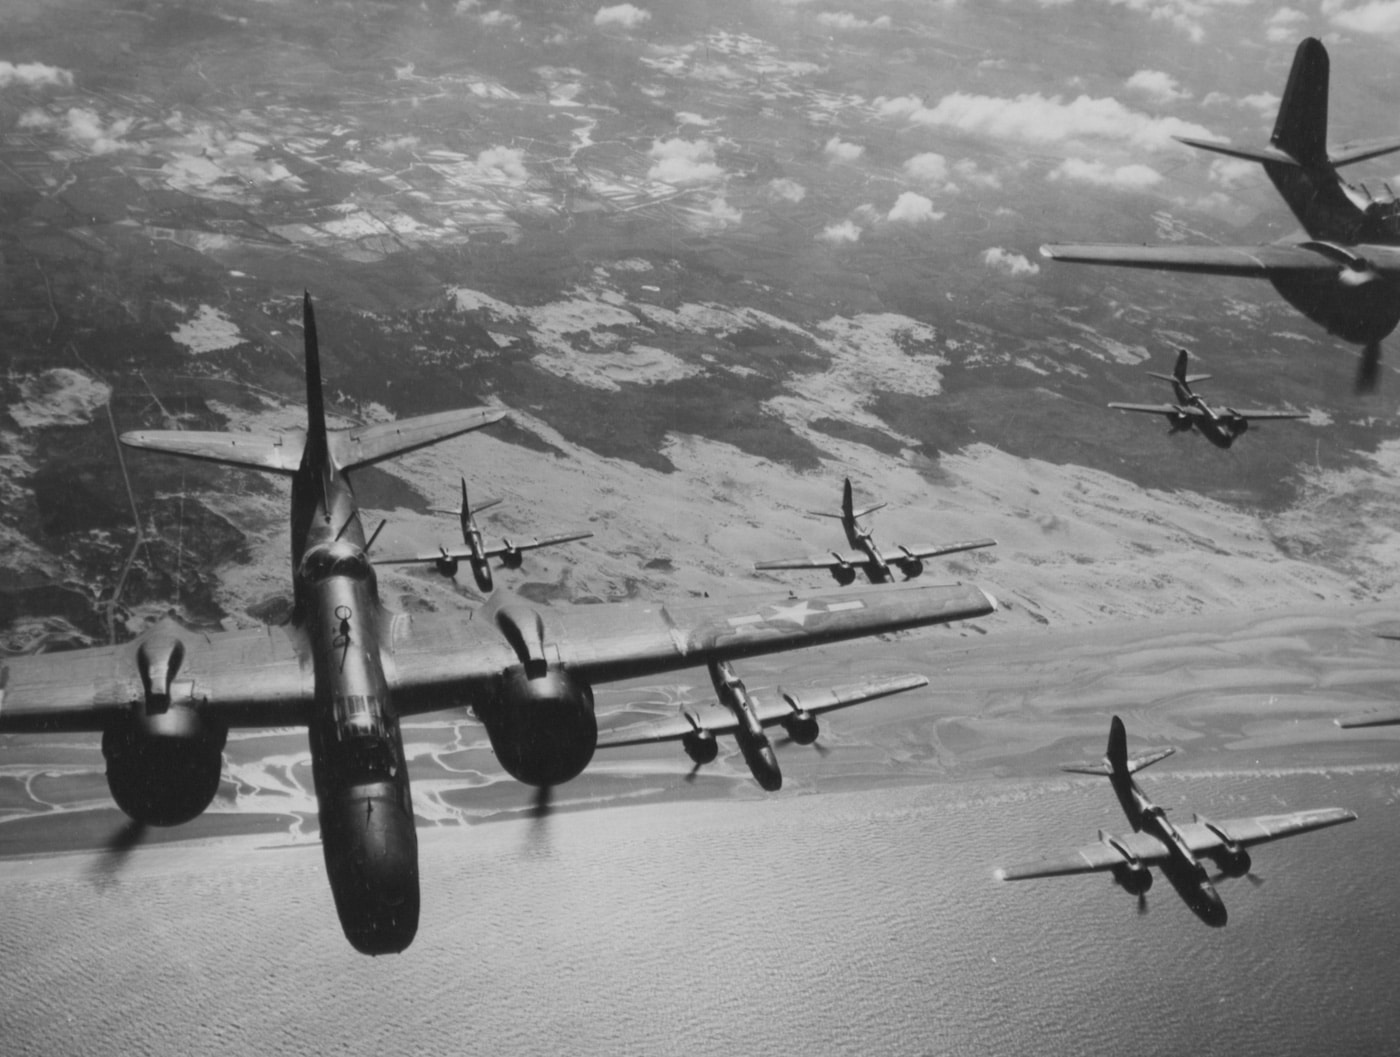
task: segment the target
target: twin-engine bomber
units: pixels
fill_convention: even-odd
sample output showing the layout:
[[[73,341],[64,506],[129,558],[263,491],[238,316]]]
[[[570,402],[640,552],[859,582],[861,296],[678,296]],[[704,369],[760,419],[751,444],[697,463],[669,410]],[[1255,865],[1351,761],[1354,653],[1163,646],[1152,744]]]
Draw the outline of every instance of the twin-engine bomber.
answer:
[[[1400,323],[1400,203],[1393,195],[1378,200],[1363,187],[1353,187],[1338,176],[1337,168],[1400,150],[1400,139],[1365,142],[1327,150],[1330,61],[1323,43],[1308,37],[1298,47],[1269,144],[1261,148],[1237,147],[1217,142],[1177,137],[1190,146],[1261,164],[1306,233],[1263,246],[1146,246],[1098,244],[1042,246],[1042,253],[1053,260],[1266,279],[1295,309],[1342,340],[1363,346],[1356,379],[1357,391],[1371,391],[1378,381],[1382,340]]]
[[[1252,420],[1304,419],[1309,416],[1304,413],[1265,409],[1240,410],[1229,406],[1219,410],[1212,407],[1192,389],[1192,384],[1211,378],[1206,374],[1188,374],[1189,355],[1186,349],[1180,349],[1172,375],[1155,372],[1146,372],[1152,377],[1172,383],[1176,400],[1174,404],[1149,405],[1124,403],[1108,403],[1109,408],[1166,416],[1172,433],[1197,429],[1212,445],[1228,450],[1237,439],[1247,431]]]
[[[755,571],[827,569],[839,585],[846,586],[854,582],[858,571],[864,573],[872,584],[892,582],[896,568],[907,580],[921,575],[927,559],[997,545],[995,539],[981,539],[944,544],[913,547],[899,546],[894,552],[884,553],[875,542],[872,530],[860,524],[860,519],[884,507],[884,502],[858,509],[854,507],[852,483],[848,477],[844,482],[841,512],[809,511],[812,515],[840,520],[849,545],[859,553],[841,553],[834,551],[827,555],[765,561],[754,564]]]
[[[1229,916],[1201,858],[1211,859],[1224,878],[1249,875],[1253,865],[1248,847],[1354,820],[1356,814],[1338,807],[1214,822],[1196,814],[1194,821],[1178,827],[1167,818],[1165,810],[1148,799],[1131,775],[1175,753],[1174,747],[1128,755],[1125,728],[1119,716],[1112,717],[1106,755],[1102,763],[1077,763],[1063,766],[1066,772],[1107,776],[1134,832],[1119,836],[1100,831],[1098,842],[1080,848],[1064,859],[1051,859],[995,871],[1001,880],[1019,880],[1109,870],[1115,883],[1139,899],[1139,910],[1146,910],[1145,898],[1154,881],[1149,866],[1157,866],[1190,909],[1209,926],[1223,927]]]
[[[687,708],[667,719],[640,722],[599,733],[598,748],[611,748],[678,740],[693,763],[692,775],[702,766],[716,760],[719,750],[716,735],[734,735],[739,749],[756,782],[766,791],[773,792],[782,788],[782,774],[766,728],[782,726],[787,738],[798,745],[814,745],[821,733],[817,715],[928,685],[928,679],[918,675],[895,676],[858,685],[804,693],[779,692],[778,701],[760,701],[751,694],[728,662],[712,662],[707,666],[720,707]]]
[[[598,739],[592,685],[809,646],[973,618],[995,611],[996,601],[973,585],[912,587],[800,599],[785,597],[680,606],[607,604],[541,612],[519,600],[493,601],[472,614],[395,614],[382,605],[349,472],[490,424],[505,416],[500,409],[477,408],[337,431],[327,430],[315,318],[309,296],[303,299],[308,428],[275,436],[197,432],[136,432],[121,437],[127,445],[291,477],[291,551],[295,608],[287,625],[194,634],[167,620],[125,645],[3,660],[0,666],[0,732],[88,731],[101,733],[110,791],[119,807],[139,823],[174,826],[202,814],[218,791],[227,732],[234,727],[307,726],[327,874],[343,930],[355,949],[373,955],[404,951],[413,941],[419,924],[420,898],[415,820],[399,719],[404,716],[469,706],[484,725],[500,765],[517,780],[544,789],[576,778],[593,758]]]
[[[472,571],[474,580],[482,592],[489,593],[495,587],[490,560],[497,559],[508,569],[518,569],[522,565],[524,552],[573,542],[591,537],[591,532],[571,532],[540,538],[513,541],[505,539],[493,544],[486,543],[473,515],[500,504],[501,499],[495,498],[480,502],[473,508],[469,502],[466,480],[464,476],[461,480],[461,503],[459,509],[432,507],[433,512],[454,514],[458,517],[465,547],[454,549],[439,546],[438,551],[407,556],[375,559],[375,565],[408,564],[433,564],[439,573],[449,578],[455,577],[461,561],[467,561]]]

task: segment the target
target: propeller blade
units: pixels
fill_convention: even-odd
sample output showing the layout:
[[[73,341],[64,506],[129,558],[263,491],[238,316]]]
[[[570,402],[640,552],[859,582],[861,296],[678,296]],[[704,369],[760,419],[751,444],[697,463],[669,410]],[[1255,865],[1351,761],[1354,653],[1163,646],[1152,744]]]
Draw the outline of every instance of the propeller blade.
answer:
[[[1355,389],[1358,394],[1368,394],[1375,391],[1379,382],[1381,347],[1379,341],[1366,345],[1362,351],[1355,382]]]
[[[700,763],[696,762],[684,777],[684,781],[688,783],[693,783],[697,776],[702,765]]]
[[[94,863],[94,872],[99,883],[112,881],[119,874],[130,854],[144,839],[148,828],[145,823],[132,819],[128,819],[108,840]]]
[[[1147,897],[1145,892],[1138,893],[1137,912],[1140,917],[1148,913],[1148,908]]]
[[[546,818],[552,813],[552,795],[553,787],[549,785],[537,787],[531,806],[530,814],[533,819],[541,820]]]

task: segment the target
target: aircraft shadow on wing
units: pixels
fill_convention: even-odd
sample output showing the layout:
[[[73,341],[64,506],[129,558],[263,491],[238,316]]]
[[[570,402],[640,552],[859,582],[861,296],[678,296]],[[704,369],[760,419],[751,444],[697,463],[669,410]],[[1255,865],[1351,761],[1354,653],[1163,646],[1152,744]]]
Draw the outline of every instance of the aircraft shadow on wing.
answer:
[[[972,585],[911,587],[801,597],[761,597],[732,602],[625,603],[541,609],[498,593],[473,613],[396,613],[382,605],[350,474],[361,467],[490,425],[507,415],[497,407],[452,411],[343,430],[327,429],[315,313],[309,295],[303,297],[308,427],[271,435],[183,431],[128,432],[120,438],[125,445],[290,477],[293,612],[286,625],[194,634],[167,617],[127,644],[0,660],[0,733],[83,731],[101,734],[109,792],[136,825],[173,826],[194,819],[208,808],[220,787],[224,748],[231,728],[306,726],[326,871],[343,932],[357,950],[372,955],[404,951],[413,941],[419,926],[420,894],[414,810],[400,724],[401,717],[467,707],[484,726],[497,760],[512,777],[543,792],[580,775],[599,744],[592,686],[709,665],[740,700],[728,661],[983,616],[997,609],[994,598]],[[790,721],[796,739],[816,730],[796,714]]]
[[[851,480],[847,478],[844,484],[841,512],[808,511],[815,516],[835,519],[841,522],[849,545],[856,553],[840,553],[757,562],[753,568],[758,571],[826,569],[841,587],[853,583],[858,572],[864,573],[871,583],[887,583],[894,580],[894,571],[898,570],[907,581],[923,573],[925,561],[931,558],[997,545],[995,539],[981,539],[915,547],[898,546],[895,551],[885,552],[874,541],[872,529],[859,523],[861,519],[887,505],[880,503],[855,509]]]
[[[514,541],[506,538],[496,543],[487,543],[475,519],[476,514],[499,504],[502,500],[498,498],[481,501],[473,508],[469,501],[465,476],[461,480],[461,501],[459,509],[432,507],[435,513],[451,513],[459,518],[464,548],[439,547],[437,551],[405,556],[374,559],[375,565],[432,564],[444,577],[455,577],[461,562],[467,561],[477,585],[483,592],[490,593],[495,585],[490,561],[497,560],[505,567],[513,570],[521,567],[525,552],[590,538],[592,532],[572,532]]]
[[[1378,380],[1381,342],[1400,322],[1400,203],[1388,189],[1386,199],[1375,199],[1364,186],[1352,186],[1340,178],[1337,168],[1400,150],[1400,137],[1327,149],[1330,60],[1322,42],[1308,37],[1298,47],[1268,146],[1238,147],[1218,142],[1176,137],[1189,146],[1259,163],[1304,229],[1303,235],[1260,246],[1146,246],[1091,244],[1042,246],[1042,253],[1051,260],[1266,279],[1299,312],[1344,341],[1364,346],[1355,380],[1358,392],[1373,391]]]
[[[801,746],[815,745],[821,733],[817,715],[925,686],[929,679],[919,675],[896,676],[855,685],[822,690],[791,693],[778,690],[778,700],[760,700],[751,694],[728,662],[712,662],[707,666],[719,705],[684,709],[668,719],[639,722],[599,733],[598,748],[615,748],[677,740],[694,765],[691,775],[718,757],[717,736],[732,735],[754,778],[765,791],[773,792],[781,789],[783,778],[767,728],[781,727],[789,740]]]
[[[1189,353],[1180,348],[1172,375],[1155,372],[1146,372],[1152,377],[1171,382],[1176,403],[1151,405],[1113,402],[1107,406],[1114,409],[1160,415],[1167,418],[1172,433],[1196,430],[1215,446],[1227,449],[1248,430],[1252,420],[1307,419],[1307,413],[1265,409],[1240,410],[1233,407],[1214,408],[1192,389],[1192,384],[1211,378],[1206,374],[1188,374]]]
[[[1063,857],[996,870],[1000,880],[1020,880],[1108,870],[1114,883],[1139,898],[1139,910],[1145,910],[1145,896],[1154,881],[1149,867],[1157,866],[1190,909],[1209,926],[1222,927],[1227,923],[1227,911],[1202,860],[1210,859],[1222,877],[1243,877],[1253,870],[1249,847],[1354,820],[1354,813],[1341,808],[1324,808],[1281,815],[1244,818],[1215,822],[1196,814],[1193,822],[1178,826],[1168,819],[1165,810],[1150,801],[1131,775],[1175,752],[1171,747],[1128,756],[1125,727],[1116,715],[1111,722],[1107,753],[1103,762],[1065,765],[1065,772],[1107,776],[1134,832],[1119,836],[1100,831],[1098,840]]]

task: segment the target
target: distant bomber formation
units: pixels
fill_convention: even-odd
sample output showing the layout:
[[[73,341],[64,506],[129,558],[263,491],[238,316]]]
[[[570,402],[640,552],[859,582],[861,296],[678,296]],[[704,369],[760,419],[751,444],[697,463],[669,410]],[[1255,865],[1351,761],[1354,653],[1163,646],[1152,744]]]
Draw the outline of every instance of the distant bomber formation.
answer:
[[[1235,441],[1247,431],[1251,420],[1300,419],[1309,417],[1304,413],[1258,409],[1240,410],[1228,406],[1219,412],[1191,389],[1192,384],[1210,378],[1207,374],[1188,374],[1189,353],[1184,349],[1180,349],[1172,375],[1148,372],[1149,376],[1172,382],[1177,403],[1156,405],[1121,403],[1108,403],[1109,408],[1162,415],[1167,418],[1173,433],[1197,429],[1212,445],[1228,450]]]
[[[756,571],[824,569],[829,571],[839,585],[846,586],[854,582],[858,570],[864,572],[872,584],[891,582],[894,578],[893,569],[898,569],[906,579],[912,579],[922,574],[925,559],[996,545],[996,539],[984,539],[912,548],[900,545],[896,552],[886,555],[876,544],[871,530],[859,524],[859,520],[887,504],[880,503],[855,510],[851,480],[847,478],[844,484],[841,512],[808,511],[815,516],[840,520],[850,546],[860,552],[843,554],[833,551],[829,555],[786,559],[756,563]]]
[[[1179,827],[1167,819],[1165,810],[1148,799],[1131,775],[1176,752],[1170,747],[1128,756],[1124,723],[1116,716],[1112,717],[1106,757],[1102,763],[1078,763],[1063,766],[1066,772],[1108,776],[1134,832],[1120,837],[1100,831],[1098,842],[1080,848],[1063,859],[1051,859],[996,871],[1001,880],[1020,880],[1108,870],[1116,884],[1138,897],[1140,910],[1146,910],[1145,896],[1154,883],[1149,867],[1156,865],[1188,906],[1205,924],[1218,928],[1227,924],[1227,911],[1201,859],[1211,858],[1223,878],[1249,875],[1253,865],[1248,847],[1354,820],[1355,814],[1339,807],[1213,822],[1197,814],[1193,822]]]
[[[728,662],[711,662],[708,669],[720,706],[683,710],[677,717],[628,725],[599,734],[598,748],[619,747],[678,740],[694,764],[691,775],[718,757],[717,735],[733,735],[754,778],[765,791],[774,792],[782,787],[782,775],[765,728],[781,726],[790,740],[802,746],[815,744],[820,732],[816,715],[928,685],[928,678],[916,675],[899,676],[855,686],[798,694],[779,691],[779,702],[760,702],[751,696]]]
[[[293,614],[284,626],[192,633],[168,618],[127,644],[0,659],[0,733],[100,732],[112,799],[140,827],[182,825],[206,811],[222,782],[225,744],[231,728],[306,726],[327,878],[345,936],[357,950],[372,955],[402,952],[415,938],[421,913],[416,825],[400,720],[419,713],[471,708],[504,771],[543,793],[580,775],[599,745],[593,685],[703,665],[742,697],[726,661],[982,616],[997,608],[992,597],[972,586],[909,587],[802,599],[638,606],[604,604],[540,611],[519,598],[487,602],[466,619],[457,613],[393,613],[383,605],[350,475],[355,470],[497,422],[506,411],[486,406],[340,430],[327,428],[316,326],[310,297],[303,296],[307,426],[274,434],[144,431],[121,435],[125,445],[290,477]],[[789,720],[794,738],[815,736],[815,721],[799,707]]]
[[[1375,198],[1362,186],[1353,187],[1340,178],[1336,168],[1400,150],[1400,138],[1326,149],[1330,60],[1322,42],[1308,37],[1298,47],[1269,145],[1261,148],[1236,147],[1208,141],[1177,137],[1190,146],[1260,163],[1305,230],[1305,235],[1261,246],[1243,247],[1216,246],[1044,245],[1041,252],[1052,260],[1267,279],[1295,309],[1342,340],[1364,346],[1355,383],[1358,392],[1370,392],[1378,381],[1381,342],[1400,322],[1400,203],[1391,191],[1383,201]]]
[[[377,559],[375,565],[404,564],[434,564],[438,572],[449,578],[456,576],[461,560],[468,561],[478,587],[484,592],[491,593],[494,584],[490,560],[498,558],[507,569],[518,569],[523,561],[523,552],[590,538],[591,532],[574,532],[516,542],[506,539],[497,544],[487,546],[473,514],[497,505],[502,501],[498,498],[479,503],[474,512],[469,502],[465,477],[461,480],[461,504],[459,509],[431,507],[434,512],[455,514],[459,517],[465,549],[439,547],[438,551],[400,557]]]

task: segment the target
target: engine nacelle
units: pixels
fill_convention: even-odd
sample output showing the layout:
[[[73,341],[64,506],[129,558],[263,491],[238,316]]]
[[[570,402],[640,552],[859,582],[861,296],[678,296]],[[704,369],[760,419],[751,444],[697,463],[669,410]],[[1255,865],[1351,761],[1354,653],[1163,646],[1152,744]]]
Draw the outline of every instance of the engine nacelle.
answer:
[[[1249,851],[1236,845],[1234,848],[1223,848],[1211,857],[1218,870],[1228,878],[1239,878],[1249,873],[1252,868],[1252,861]]]
[[[917,558],[908,558],[900,560],[895,563],[907,580],[913,579],[921,575],[924,569],[924,565],[923,561]]]
[[[1132,895],[1143,895],[1150,890],[1153,884],[1153,876],[1150,870],[1140,863],[1133,863],[1123,862],[1112,867],[1112,875],[1114,882]]]
[[[780,721],[788,737],[797,744],[805,746],[813,744],[819,736],[820,728],[818,721],[811,713],[805,710],[799,710]]]
[[[436,570],[442,575],[449,578],[455,577],[459,567],[459,563],[458,559],[450,557],[443,557],[436,560],[435,565]]]
[[[145,695],[145,715],[155,715],[165,713],[170,707],[173,685],[185,655],[185,647],[179,638],[161,634],[158,630],[143,642],[137,651],[137,664]]]
[[[830,567],[831,574],[839,586],[847,586],[853,583],[857,575],[855,567],[849,564],[842,563],[838,565],[834,565]]]
[[[531,678],[523,665],[508,668],[493,699],[475,703],[475,711],[484,724],[496,756],[506,771],[519,781],[534,786],[550,786],[569,781],[582,772],[591,760],[597,745],[597,725],[591,687],[571,677],[567,672],[554,666]]]
[[[138,822],[160,826],[180,825],[202,814],[218,791],[222,770],[222,753],[227,737],[227,728],[204,720],[192,706],[177,703],[156,714],[130,713],[103,731],[102,748],[107,765],[106,774],[111,795],[122,811]]]
[[[505,548],[499,556],[502,563],[506,568],[514,570],[520,568],[523,563],[523,551],[510,545],[509,540],[503,540]]]
[[[710,730],[698,729],[682,737],[682,747],[690,759],[697,765],[704,765],[713,762],[718,756],[718,744],[714,734]]]

